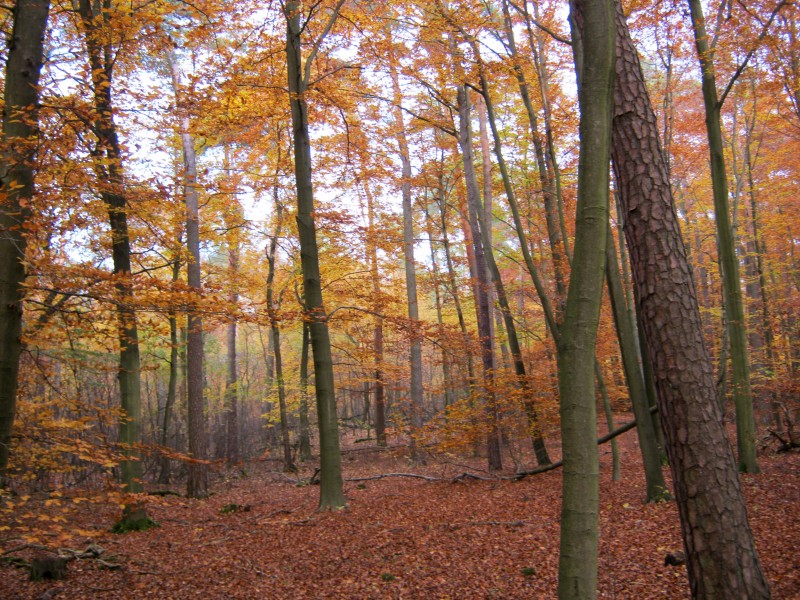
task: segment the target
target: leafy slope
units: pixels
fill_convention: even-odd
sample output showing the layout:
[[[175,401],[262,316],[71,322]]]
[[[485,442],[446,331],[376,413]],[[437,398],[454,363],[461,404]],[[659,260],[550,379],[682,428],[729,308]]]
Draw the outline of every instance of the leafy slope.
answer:
[[[261,463],[249,477],[219,481],[207,502],[168,497],[152,501],[150,512],[162,526],[150,531],[117,536],[101,531],[113,522],[113,512],[87,514],[84,526],[102,532],[95,541],[123,562],[122,570],[103,570],[93,561],[72,561],[67,581],[30,583],[23,570],[0,566],[0,599],[31,599],[55,587],[59,598],[555,598],[561,475],[556,471],[518,481],[466,481],[452,483],[395,477],[346,485],[349,509],[341,513],[316,514],[318,487],[297,487]],[[685,567],[664,567],[664,554],[682,548],[676,507],[672,504],[643,505],[644,483],[639,481],[635,436],[627,435],[621,441],[624,481],[610,482],[610,456],[605,453],[601,497],[600,598],[689,598]],[[796,548],[800,499],[800,454],[762,456],[763,475],[743,477],[758,546],[776,599],[800,598],[800,562]],[[360,452],[345,455],[346,474],[351,477],[408,470],[401,456]],[[441,464],[426,469],[428,475],[448,477],[464,470],[461,466]],[[249,509],[223,512],[232,503]],[[77,548],[89,541],[77,538],[69,547]]]

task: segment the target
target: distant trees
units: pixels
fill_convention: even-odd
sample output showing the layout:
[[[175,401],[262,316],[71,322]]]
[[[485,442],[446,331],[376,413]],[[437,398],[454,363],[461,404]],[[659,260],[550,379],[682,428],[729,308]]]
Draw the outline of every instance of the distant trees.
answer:
[[[214,477],[204,462],[212,456],[236,465],[257,456],[310,470],[319,451],[322,511],[344,506],[340,439],[405,447],[418,462],[441,451],[470,453],[497,469],[550,463],[547,449],[563,426],[565,475],[563,594],[592,597],[598,472],[596,400],[607,399],[609,414],[634,411],[640,432],[649,501],[666,493],[652,405],[657,400],[682,518],[702,541],[686,543],[695,594],[739,595],[732,573],[745,572],[756,596],[764,592],[719,408],[725,388],[729,328],[742,321],[722,299],[723,281],[747,285],[746,316],[764,340],[744,339],[754,352],[753,407],[787,419],[800,386],[796,182],[798,177],[797,38],[793,4],[776,13],[772,32],[768,8],[724,7],[715,31],[744,31],[742,40],[719,36],[714,65],[720,74],[739,73],[730,56],[750,57],[747,79],[712,103],[730,162],[733,252],[718,253],[712,183],[699,126],[706,116],[691,69],[696,63],[690,24],[657,6],[657,22],[646,9],[615,18],[618,32],[612,155],[620,215],[608,219],[606,118],[609,86],[591,74],[609,74],[607,1],[575,1],[576,20],[598,30],[574,36],[581,93],[572,93],[569,38],[558,2],[402,2],[234,3],[159,4],[145,3],[127,10],[76,0],[73,9],[53,12],[38,120],[34,86],[15,81],[15,51],[37,37],[13,34],[6,65],[0,257],[3,301],[0,358],[0,478],[11,446],[11,483],[50,490],[45,473],[57,470],[65,485],[120,474],[125,489],[136,492],[141,481],[188,479],[190,495],[205,496]],[[181,30],[169,48],[183,75],[165,65],[165,30]],[[11,434],[15,380],[20,380],[21,427]],[[21,335],[30,351],[20,354],[33,367],[16,373]],[[715,525],[731,533],[728,540],[711,539]],[[24,275],[25,320],[19,319]],[[36,165],[37,192],[27,183]],[[15,19],[33,3],[18,2]],[[712,487],[711,468],[724,479]]]

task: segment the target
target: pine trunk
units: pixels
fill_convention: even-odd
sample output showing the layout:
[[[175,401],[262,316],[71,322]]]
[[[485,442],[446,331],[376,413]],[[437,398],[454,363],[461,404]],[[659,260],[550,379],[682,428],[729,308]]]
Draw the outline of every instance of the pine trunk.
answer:
[[[706,599],[731,598],[768,599],[769,592],[749,528],[734,457],[726,436],[716,390],[711,360],[705,347],[695,289],[682,238],[659,140],[657,124],[649,99],[638,56],[629,34],[621,4],[617,1],[617,71],[612,156],[623,212],[633,277],[649,354],[652,362],[660,412],[682,526],[692,597]]]

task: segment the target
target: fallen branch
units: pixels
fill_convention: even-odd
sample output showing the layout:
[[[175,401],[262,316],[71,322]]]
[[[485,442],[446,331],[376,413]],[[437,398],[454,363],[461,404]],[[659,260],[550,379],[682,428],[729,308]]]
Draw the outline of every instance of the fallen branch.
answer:
[[[443,481],[443,479],[419,474],[409,473],[388,473],[369,477],[349,478],[345,481],[352,482],[356,482],[376,480],[392,477],[403,477],[423,479],[429,481]]]
[[[518,481],[528,476],[539,474],[553,470],[563,466],[563,461],[560,460],[553,463],[532,470],[520,471],[513,476],[506,478],[511,480]],[[597,444],[601,445],[632,429],[636,426],[636,419],[633,420],[597,439]],[[653,413],[657,411],[655,407],[649,412]]]

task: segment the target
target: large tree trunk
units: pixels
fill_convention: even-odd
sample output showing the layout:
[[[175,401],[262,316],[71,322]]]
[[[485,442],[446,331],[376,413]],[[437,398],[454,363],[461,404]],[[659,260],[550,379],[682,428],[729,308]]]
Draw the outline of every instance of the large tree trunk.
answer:
[[[574,27],[573,36],[576,70],[578,75],[580,115],[580,146],[575,244],[563,326],[558,339],[558,359],[563,468],[560,553],[559,558],[559,599],[585,600],[596,598],[597,570],[599,484],[599,457],[596,443],[595,366],[595,345],[602,295],[608,213],[609,173],[614,66],[614,16],[612,0],[577,0],[572,7],[572,23],[583,21],[582,36]]]
[[[27,240],[24,229],[30,216],[30,203],[34,190],[34,161],[38,131],[39,88],[38,82],[43,60],[43,41],[50,5],[49,0],[18,0],[13,7],[13,28],[8,43],[5,76],[2,140],[3,151],[0,157],[0,265],[0,488],[5,486],[13,424],[15,416],[21,344],[23,285],[25,277],[24,260]]]
[[[91,71],[95,115],[94,132],[97,138],[97,147],[93,150],[94,167],[101,190],[101,196],[108,210],[111,239],[113,270],[116,277],[118,330],[120,349],[118,376],[122,414],[119,426],[119,434],[124,456],[120,466],[120,476],[124,491],[137,492],[142,490],[141,480],[142,470],[139,451],[135,448],[141,441],[141,402],[139,345],[131,276],[131,255],[121,149],[113,117],[112,88],[113,61],[111,57],[112,49],[104,40],[110,17],[109,13],[95,14],[95,7],[87,0],[80,0],[78,7],[84,29]],[[145,511],[137,502],[124,506],[121,528],[140,528],[148,522]]]
[[[688,0],[702,76],[702,84],[710,158],[711,173],[720,260],[722,271],[726,321],[729,339],[732,368],[732,390],[736,415],[739,468],[742,472],[757,473],[759,468],[756,456],[755,427],[750,379],[746,326],[739,273],[739,266],[729,212],[727,179],[720,119],[720,105],[717,94],[713,62],[713,51],[709,47],[702,7],[700,0]]]
[[[734,457],[724,430],[710,359],[705,346],[697,301],[659,141],[657,123],[649,99],[636,50],[631,40],[621,5],[617,2],[617,71],[612,155],[625,221],[624,226],[644,331],[656,382],[658,404],[665,435],[687,555],[688,570],[693,598],[769,598],[769,592],[749,528]]]
[[[301,56],[301,43],[300,2],[293,0],[285,4],[285,15],[287,22],[287,64],[289,95],[293,127],[295,170],[298,209],[296,218],[299,236],[304,286],[305,317],[309,324],[314,363],[316,398],[320,439],[320,495],[319,510],[335,510],[345,506],[341,465],[332,356],[326,312],[324,308],[319,266],[319,259],[313,211],[314,206],[312,180],[311,153],[306,99],[307,81],[303,73],[303,64]]]
[[[187,362],[188,417],[187,421],[189,453],[193,460],[187,464],[187,496],[194,498],[208,497],[208,465],[205,461],[208,453],[208,438],[205,411],[204,388],[204,358],[202,317],[196,308],[191,308],[188,312]],[[181,97],[179,68],[175,55],[171,51],[167,53],[177,105],[181,113],[180,117],[181,137],[184,168],[184,199],[186,207],[186,241],[189,258],[187,266],[187,280],[189,288],[199,297],[202,286],[200,256],[199,221],[199,203],[197,189],[197,173],[194,141],[190,133],[190,120]]]

